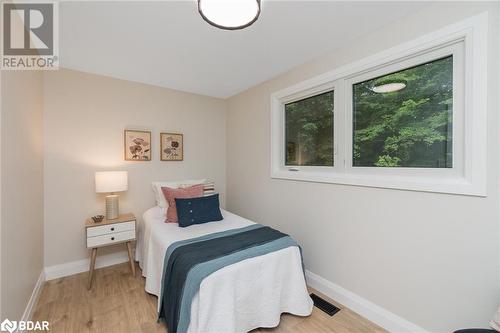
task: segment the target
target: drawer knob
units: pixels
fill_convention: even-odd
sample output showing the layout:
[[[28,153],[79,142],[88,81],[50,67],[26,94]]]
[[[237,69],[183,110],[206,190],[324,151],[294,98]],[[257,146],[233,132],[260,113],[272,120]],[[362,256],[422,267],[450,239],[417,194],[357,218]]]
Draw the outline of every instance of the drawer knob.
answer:
[[[111,231],[114,231],[116,229],[113,227],[112,226]]]
[[[114,240],[116,239],[113,237],[111,237],[112,242]]]

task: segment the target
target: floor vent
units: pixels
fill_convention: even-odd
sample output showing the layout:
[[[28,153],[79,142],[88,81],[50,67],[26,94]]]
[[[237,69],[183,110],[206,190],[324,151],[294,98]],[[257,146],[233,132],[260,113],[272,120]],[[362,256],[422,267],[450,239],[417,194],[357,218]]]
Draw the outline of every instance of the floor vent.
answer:
[[[339,308],[325,300],[318,296],[313,293],[309,295],[313,301],[315,306],[332,317],[335,314],[340,311],[340,308]]]

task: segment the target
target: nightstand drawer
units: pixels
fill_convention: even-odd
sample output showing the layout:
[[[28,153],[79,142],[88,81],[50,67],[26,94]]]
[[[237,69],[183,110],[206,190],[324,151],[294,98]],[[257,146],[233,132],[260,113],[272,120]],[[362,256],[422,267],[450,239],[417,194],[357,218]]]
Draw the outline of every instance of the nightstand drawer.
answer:
[[[92,237],[111,234],[126,231],[135,230],[135,221],[128,221],[128,222],[109,224],[100,226],[92,227],[88,227],[87,230],[87,237]]]
[[[111,234],[104,235],[92,237],[87,237],[87,247],[90,248],[102,246],[106,245],[110,245],[112,244],[135,239],[135,230],[127,230],[129,231],[118,232]]]

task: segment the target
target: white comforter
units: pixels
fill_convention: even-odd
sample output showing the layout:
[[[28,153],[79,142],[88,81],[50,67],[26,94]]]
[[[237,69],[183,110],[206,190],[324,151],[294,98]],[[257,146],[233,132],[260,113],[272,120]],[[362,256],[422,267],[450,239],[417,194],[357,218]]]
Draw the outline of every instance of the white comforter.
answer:
[[[229,333],[246,332],[259,327],[274,327],[278,325],[281,313],[286,312],[301,316],[311,315],[313,303],[308,294],[301,265],[301,258],[298,248],[291,247],[282,250],[242,261],[218,270],[203,280],[199,290],[192,302],[189,333]],[[161,290],[161,282],[165,250],[174,242],[216,232],[247,226],[254,223],[227,211],[221,210],[225,220],[182,228],[176,224],[164,223],[165,208],[155,207],[145,212],[143,216],[144,221],[139,227],[139,234],[136,250],[136,258],[139,262],[143,275],[146,279],[145,291],[158,296]]]

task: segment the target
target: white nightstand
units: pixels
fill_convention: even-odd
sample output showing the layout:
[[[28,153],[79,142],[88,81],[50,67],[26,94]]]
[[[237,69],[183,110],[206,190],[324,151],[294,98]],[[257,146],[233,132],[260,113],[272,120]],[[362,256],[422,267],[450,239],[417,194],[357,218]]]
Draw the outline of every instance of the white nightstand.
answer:
[[[101,223],[96,223],[90,218],[86,220],[85,226],[86,230],[86,238],[87,248],[92,249],[88,285],[88,289],[91,289],[95,263],[98,248],[123,243],[125,243],[127,248],[132,274],[135,276],[135,268],[131,245],[131,242],[136,239],[136,219],[134,214],[129,213],[120,215],[117,219],[109,220],[104,219]]]

